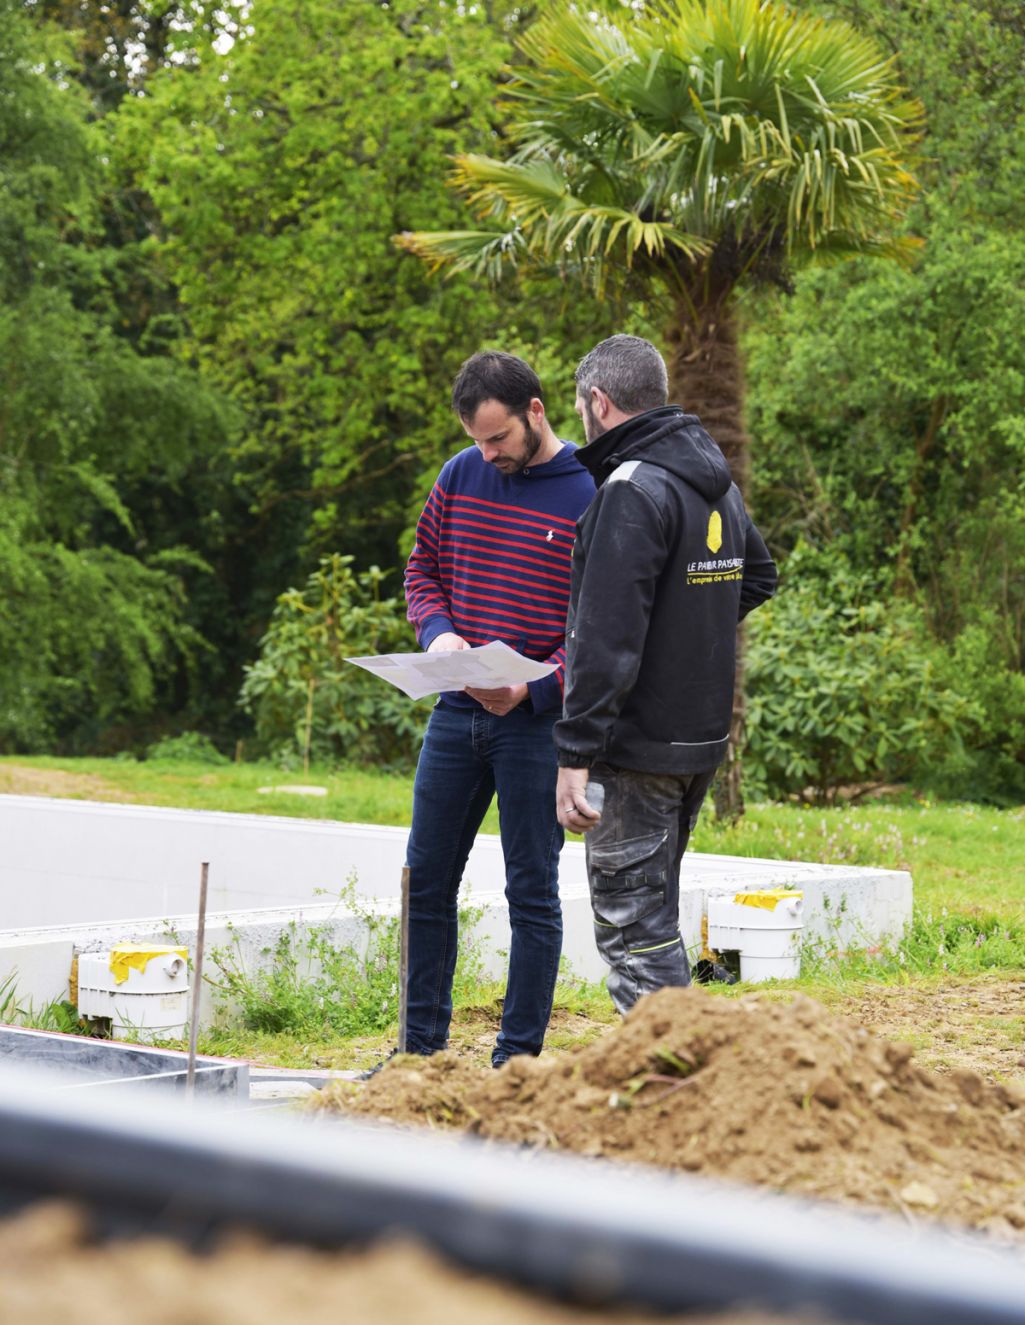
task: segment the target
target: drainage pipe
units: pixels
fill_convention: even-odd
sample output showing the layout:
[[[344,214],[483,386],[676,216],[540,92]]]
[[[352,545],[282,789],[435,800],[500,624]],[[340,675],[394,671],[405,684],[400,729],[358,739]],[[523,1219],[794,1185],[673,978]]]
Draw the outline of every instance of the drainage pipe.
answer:
[[[1025,1266],[1020,1257],[969,1238],[771,1195],[624,1166],[348,1124],[217,1111],[200,1103],[187,1111],[154,1099],[143,1109],[122,1099],[52,1091],[7,1072],[0,1081],[0,1207],[12,1211],[32,1198],[57,1195],[84,1200],[106,1232],[164,1232],[195,1244],[231,1224],[254,1227],[272,1236],[326,1247],[367,1242],[388,1231],[410,1234],[457,1263],[580,1303],[629,1303],[674,1311],[754,1305],[779,1311],[815,1310],[864,1325],[1016,1325],[1025,1323]]]

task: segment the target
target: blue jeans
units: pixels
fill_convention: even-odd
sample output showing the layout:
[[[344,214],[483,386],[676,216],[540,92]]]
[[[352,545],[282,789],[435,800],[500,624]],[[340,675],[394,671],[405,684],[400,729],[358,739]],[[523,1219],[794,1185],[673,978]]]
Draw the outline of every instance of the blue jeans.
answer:
[[[590,770],[590,780],[605,786],[605,799],[600,822],[584,837],[597,948],[611,969],[606,981],[610,995],[619,1012],[625,1014],[641,996],[666,986],[687,986],[692,978],[679,927],[680,873],[681,861],[714,770],[682,776],[640,773],[598,763]]]
[[[418,763],[414,787],[413,819],[407,850],[409,873],[409,947],[407,1051],[428,1054],[446,1048],[452,1009],[452,986],[458,943],[458,892],[467,858],[489,804],[497,790],[511,932],[508,980],[495,1056],[499,1061],[516,1054],[539,1054],[550,1015],[562,944],[562,921],[558,890],[558,862],[564,836],[555,816],[556,757],[551,731],[558,714],[536,714],[521,707],[500,718],[480,708],[458,709],[439,703],[432,712]]]

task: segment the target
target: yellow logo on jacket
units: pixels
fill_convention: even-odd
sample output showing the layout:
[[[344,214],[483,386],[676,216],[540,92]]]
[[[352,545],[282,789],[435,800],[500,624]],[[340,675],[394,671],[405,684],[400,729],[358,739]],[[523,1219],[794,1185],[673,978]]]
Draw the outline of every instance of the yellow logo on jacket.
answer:
[[[714,553],[718,551],[722,545],[722,518],[718,511],[713,511],[710,516],[706,540],[708,548]]]

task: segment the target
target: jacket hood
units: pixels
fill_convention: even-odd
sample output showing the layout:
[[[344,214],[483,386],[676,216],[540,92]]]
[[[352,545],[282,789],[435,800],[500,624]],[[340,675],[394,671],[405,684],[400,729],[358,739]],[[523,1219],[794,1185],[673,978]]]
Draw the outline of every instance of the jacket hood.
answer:
[[[719,447],[701,425],[699,419],[676,406],[665,406],[631,417],[576,452],[576,461],[588,469],[599,487],[620,464],[633,460],[653,463],[673,473],[686,482],[710,502],[718,500],[729,490],[732,478],[728,465]]]

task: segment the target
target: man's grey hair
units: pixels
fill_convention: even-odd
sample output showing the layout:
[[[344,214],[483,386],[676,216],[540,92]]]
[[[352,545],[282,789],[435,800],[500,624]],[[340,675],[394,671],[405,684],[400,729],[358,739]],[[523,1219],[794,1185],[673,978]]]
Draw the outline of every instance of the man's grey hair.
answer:
[[[582,359],[574,375],[578,395],[588,402],[592,387],[601,389],[622,412],[633,415],[666,405],[668,398],[668,378],[665,362],[655,346],[643,338],[618,333],[599,343]]]

